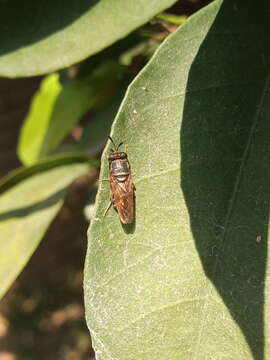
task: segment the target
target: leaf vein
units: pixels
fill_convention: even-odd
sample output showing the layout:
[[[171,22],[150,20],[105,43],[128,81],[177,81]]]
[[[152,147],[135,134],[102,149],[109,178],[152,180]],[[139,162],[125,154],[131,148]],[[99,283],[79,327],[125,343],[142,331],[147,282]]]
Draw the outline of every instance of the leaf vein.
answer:
[[[164,310],[166,310],[170,308],[176,307],[181,304],[193,302],[198,301],[203,301],[206,299],[203,297],[201,298],[199,297],[195,299],[182,299],[172,303],[168,304],[164,306],[158,307],[142,315],[128,323],[124,326],[117,330],[120,332],[121,332],[127,329],[131,326],[143,320],[147,317],[151,315],[156,312],[160,312]]]
[[[172,168],[158,172],[158,173],[147,175],[139,178],[136,182],[136,184],[142,181],[157,177],[167,174],[171,172],[175,172],[180,170],[179,167],[175,167],[177,168]]]

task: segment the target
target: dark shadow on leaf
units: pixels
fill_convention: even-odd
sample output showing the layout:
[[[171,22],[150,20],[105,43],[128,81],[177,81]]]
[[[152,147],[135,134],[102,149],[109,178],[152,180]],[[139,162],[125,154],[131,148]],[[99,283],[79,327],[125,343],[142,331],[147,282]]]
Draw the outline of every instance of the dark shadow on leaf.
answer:
[[[14,1],[0,1],[0,28],[1,40],[0,55],[9,53],[23,47],[28,46],[48,37],[62,30],[74,22],[86,12],[97,4],[100,0],[68,0],[64,1],[58,0],[28,1],[12,0]]]
[[[50,207],[54,205],[58,202],[65,196],[66,192],[66,188],[62,189],[61,189],[53,194],[47,198],[41,201],[28,206],[13,209],[6,212],[0,213],[0,222],[8,220],[12,218],[21,218],[44,209]]]
[[[255,360],[264,360],[264,288],[267,254],[267,243],[270,190],[270,172],[265,164],[269,162],[270,155],[269,136],[270,130],[269,119],[264,119],[261,110],[270,107],[265,100],[261,102],[266,85],[267,69],[262,60],[263,39],[262,20],[259,16],[258,4],[248,1],[244,3],[225,1],[215,19],[193,62],[189,73],[181,131],[181,184],[190,218],[192,231],[198,253],[206,275],[215,287],[234,320],[243,333]],[[222,337],[222,326],[218,335]],[[228,330],[224,328],[224,337]]]

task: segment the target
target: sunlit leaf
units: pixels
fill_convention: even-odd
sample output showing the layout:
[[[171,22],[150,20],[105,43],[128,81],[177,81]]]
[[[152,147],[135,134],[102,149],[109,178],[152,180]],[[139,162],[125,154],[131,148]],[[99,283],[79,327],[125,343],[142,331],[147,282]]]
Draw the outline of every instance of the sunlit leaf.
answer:
[[[112,135],[116,143],[124,140],[129,145],[128,152],[136,188],[136,220],[132,226],[121,225],[117,212],[112,208],[103,216],[110,198],[110,191],[108,182],[102,182],[97,196],[96,209],[90,229],[85,271],[85,297],[87,320],[98,360],[168,360],[206,360],[210,359],[265,360],[270,358],[270,278],[268,239],[270,180],[269,160],[270,150],[269,34],[269,7],[252,1],[238,2],[217,0],[192,17],[172,35],[165,40],[150,62],[130,86],[112,128]],[[108,178],[107,147],[102,160],[101,179]]]
[[[47,76],[41,83],[40,88],[33,97],[30,110],[25,120],[21,130],[18,146],[18,154],[23,164],[28,165],[35,163],[39,159],[40,151],[45,136],[50,123],[54,107],[58,97],[61,92],[62,88],[59,78],[59,74],[55,73]]]
[[[181,25],[187,20],[187,16],[185,15],[181,15],[181,16],[173,14],[167,13],[168,12],[164,12],[162,13],[157,15],[156,18],[160,20],[167,21],[165,22],[171,23],[177,25]]]

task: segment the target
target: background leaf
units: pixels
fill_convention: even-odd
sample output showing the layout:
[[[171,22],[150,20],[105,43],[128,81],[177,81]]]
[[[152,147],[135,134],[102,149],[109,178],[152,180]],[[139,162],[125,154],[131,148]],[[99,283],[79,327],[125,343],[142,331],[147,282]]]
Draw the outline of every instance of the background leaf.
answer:
[[[2,37],[0,52],[0,75],[10,77],[29,76],[46,73],[69,66],[98,52],[126,35],[149,20],[156,14],[173,4],[176,0],[152,0],[146,1],[128,0],[116,0],[112,1],[104,0],[67,0],[64,7],[62,1],[58,0],[42,2],[31,1],[23,2],[19,0],[11,1],[0,1],[0,32]]]
[[[90,154],[94,154],[102,150],[104,147],[108,138],[113,120],[116,114],[122,99],[124,95],[123,91],[119,91],[111,100],[109,104],[94,115],[89,124],[85,126],[81,139],[77,143],[74,147],[77,151],[82,151],[86,152]]]
[[[2,297],[17,276],[23,268],[41,240],[45,232],[62,205],[64,197],[66,193],[67,187],[74,179],[81,175],[86,173],[94,164],[85,155],[75,154],[69,154],[50,158],[35,166],[18,170],[9,175],[1,181],[0,186],[1,197],[0,206],[0,250],[1,254],[0,261],[0,297]]]
[[[90,229],[85,271],[85,297],[87,320],[98,360],[153,360],[257,359],[268,359],[270,355],[269,342],[270,331],[269,324],[270,309],[269,266],[267,260],[270,182],[269,160],[270,154],[269,137],[270,125],[268,117],[270,100],[268,71],[269,67],[269,8],[250,1],[243,2],[218,0],[199,12],[164,42],[150,62],[130,86],[113,126],[112,133],[115,142],[126,141],[129,146],[128,154],[135,176],[136,194],[136,220],[133,226],[122,226],[113,207],[103,219],[103,213],[109,200],[109,185],[102,182],[97,198],[97,207]],[[108,176],[107,147],[103,157],[101,179]]]
[[[30,110],[23,125],[20,135],[18,147],[18,154],[22,162],[26,165],[31,165],[52,152],[70,132],[74,126],[87,111],[95,106],[100,102],[105,102],[106,96],[109,92],[114,90],[118,85],[121,66],[115,62],[111,61],[107,61],[102,64],[92,73],[85,77],[65,83],[61,83],[59,74],[52,74],[47,76],[42,82],[40,88],[33,98]]]
[[[55,73],[49,75],[41,81],[39,90],[36,92],[32,100],[29,112],[23,123],[20,133],[17,152],[19,157],[23,164],[30,165],[38,161],[40,154],[40,150],[50,122],[54,107],[58,97],[61,92],[62,88],[59,78],[59,74]]]

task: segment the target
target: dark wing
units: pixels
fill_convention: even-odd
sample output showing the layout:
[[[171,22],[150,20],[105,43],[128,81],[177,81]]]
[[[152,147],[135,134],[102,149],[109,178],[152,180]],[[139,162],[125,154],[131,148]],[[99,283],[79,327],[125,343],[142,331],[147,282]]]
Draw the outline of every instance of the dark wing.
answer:
[[[111,176],[111,185],[112,193],[114,204],[118,211],[121,222],[125,224],[129,224],[133,222],[134,214],[134,187],[132,181],[132,177],[130,174],[125,182],[118,182],[116,177]]]

